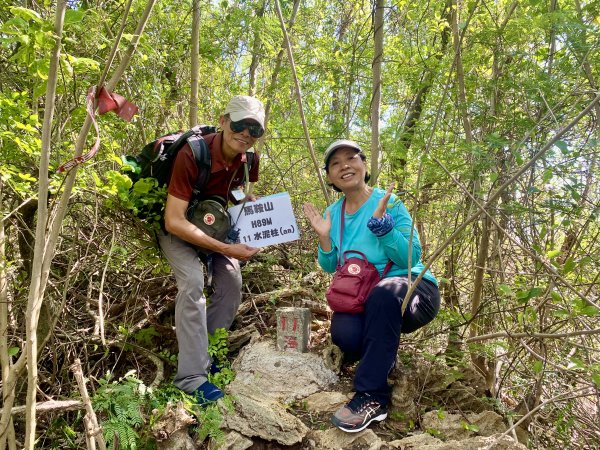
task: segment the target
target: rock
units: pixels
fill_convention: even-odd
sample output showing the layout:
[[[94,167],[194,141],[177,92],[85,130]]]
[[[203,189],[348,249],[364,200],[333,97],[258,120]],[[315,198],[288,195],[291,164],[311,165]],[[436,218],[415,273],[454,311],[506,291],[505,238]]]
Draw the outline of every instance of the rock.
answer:
[[[192,439],[188,434],[188,426],[197,422],[185,409],[182,402],[178,402],[175,407],[169,403],[160,417],[152,426],[151,431],[157,442],[157,450],[194,450],[195,446]],[[157,410],[152,412],[156,414]]]
[[[492,405],[485,400],[485,381],[482,376],[472,369],[458,367],[447,367],[441,360],[429,361],[420,356],[401,354],[391,380],[393,384],[391,410],[398,419],[406,423],[411,422],[416,422],[420,411],[437,408],[441,405],[448,410],[455,410],[480,412],[492,409]]]
[[[401,449],[405,450],[414,449],[419,449],[434,445],[443,444],[443,441],[427,433],[420,433],[399,440],[395,440],[388,443],[388,446],[394,449]]]
[[[237,375],[235,380],[228,387],[228,391],[233,395],[242,395],[246,392],[253,393],[259,393],[263,396],[289,403],[325,389],[338,381],[338,376],[325,366],[323,361],[318,355],[309,353],[281,352],[276,350],[274,342],[267,340],[263,340],[247,346],[242,350],[232,366]]]
[[[301,442],[309,430],[301,421],[287,411],[281,403],[259,394],[255,398],[246,393],[235,398],[235,411],[228,411],[225,406],[220,407],[224,418],[222,426],[230,430],[234,430],[247,437],[259,437],[266,440],[275,441],[283,445],[288,446]]]
[[[249,342],[259,338],[260,334],[258,330],[254,324],[251,324],[241,329],[233,331],[229,334],[228,341],[228,348],[230,353],[234,353]]]
[[[342,365],[343,358],[343,354],[341,350],[335,344],[331,344],[323,349],[321,353],[325,362],[325,365],[336,374],[340,372]]]
[[[507,428],[503,421],[502,417],[492,411],[485,411],[481,413],[455,414],[445,412],[431,411],[424,414],[420,424],[422,429],[439,436],[444,439],[465,439],[475,435],[488,436],[504,432]]]
[[[391,448],[405,450],[527,450],[527,447],[515,441],[510,436],[497,435],[486,437],[480,436],[458,441],[454,440],[445,442],[424,434],[393,441],[388,444]]]
[[[274,342],[267,340],[252,342],[242,350],[232,365],[237,374],[236,378],[225,390],[232,396],[234,403],[233,411],[221,406],[224,418],[222,426],[227,429],[236,431],[247,437],[255,437],[289,446],[301,442],[309,430],[298,418],[288,412],[285,405],[326,389],[338,380],[337,376],[330,370],[326,368],[322,359],[317,355],[308,353],[282,352],[276,350]]]
[[[248,439],[239,433],[234,431],[231,431],[225,436],[223,441],[216,442],[215,440],[210,440],[208,447],[209,450],[245,450],[251,447],[253,444],[252,440]]]
[[[324,431],[315,431],[310,435],[316,444],[316,448],[326,450],[337,450],[341,449],[348,450],[352,449],[373,450],[377,450],[381,449],[384,442],[370,429],[366,429],[358,433],[346,433],[336,428],[332,428]]]
[[[333,413],[340,407],[350,400],[350,396],[344,394],[339,392],[319,392],[306,397],[302,402],[303,406],[309,411],[320,413],[327,412]]]

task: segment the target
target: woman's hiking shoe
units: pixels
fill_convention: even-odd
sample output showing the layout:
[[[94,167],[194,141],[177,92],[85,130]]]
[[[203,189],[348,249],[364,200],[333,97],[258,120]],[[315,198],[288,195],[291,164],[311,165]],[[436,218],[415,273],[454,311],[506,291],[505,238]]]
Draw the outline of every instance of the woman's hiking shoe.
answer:
[[[199,406],[205,406],[210,403],[216,401],[224,396],[224,393],[217,386],[210,382],[206,381],[196,389],[194,393],[196,397]]]
[[[358,432],[364,430],[372,421],[383,421],[387,416],[387,408],[366,393],[356,393],[351,401],[346,405],[337,410],[336,413],[332,416],[331,421],[334,425],[343,431],[348,432]]]

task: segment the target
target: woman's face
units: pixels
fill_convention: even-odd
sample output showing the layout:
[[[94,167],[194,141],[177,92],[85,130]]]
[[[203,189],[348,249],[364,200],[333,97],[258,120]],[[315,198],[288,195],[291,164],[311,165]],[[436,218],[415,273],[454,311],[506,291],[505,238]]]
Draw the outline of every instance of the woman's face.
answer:
[[[361,158],[359,153],[353,148],[344,147],[335,151],[329,160],[327,175],[329,182],[343,191],[351,190],[354,188],[362,188],[365,183],[365,177],[367,169],[365,163]]]

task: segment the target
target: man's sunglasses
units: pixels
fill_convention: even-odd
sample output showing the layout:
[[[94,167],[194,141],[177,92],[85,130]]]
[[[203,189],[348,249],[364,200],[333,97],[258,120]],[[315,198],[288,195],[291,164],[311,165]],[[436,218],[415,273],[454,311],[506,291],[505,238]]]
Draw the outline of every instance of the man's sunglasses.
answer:
[[[238,133],[242,132],[246,129],[248,129],[250,135],[254,138],[260,138],[264,134],[264,130],[261,125],[254,122],[244,120],[236,121],[230,121],[230,128],[234,133]]]

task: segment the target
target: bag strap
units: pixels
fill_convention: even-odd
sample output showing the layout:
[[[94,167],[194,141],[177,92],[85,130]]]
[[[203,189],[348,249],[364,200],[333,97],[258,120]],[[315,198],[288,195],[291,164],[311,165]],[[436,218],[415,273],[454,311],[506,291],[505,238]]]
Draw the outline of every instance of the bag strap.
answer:
[[[346,198],[343,199],[341,210],[341,214],[340,237],[340,250],[341,252],[342,246],[343,233],[345,224],[345,214]],[[341,257],[343,257],[345,263],[345,254],[349,252],[353,252],[358,254],[362,256],[366,261],[368,261],[367,257],[362,252],[354,250],[349,250],[344,252],[341,256],[338,257],[338,268],[342,266],[340,265]],[[385,276],[390,270],[393,265],[393,261],[390,259],[387,263],[382,274],[381,278],[384,278]]]
[[[206,185],[210,177],[211,169],[211,158],[210,151],[207,144],[200,134],[193,133],[186,138],[186,141],[189,145],[191,149],[198,168],[198,176],[193,188],[193,196],[199,196],[201,192]]]

